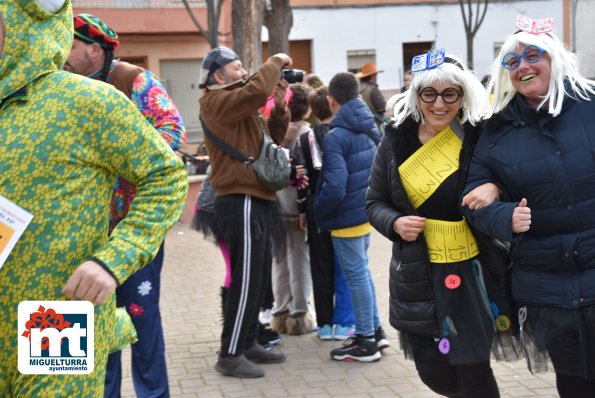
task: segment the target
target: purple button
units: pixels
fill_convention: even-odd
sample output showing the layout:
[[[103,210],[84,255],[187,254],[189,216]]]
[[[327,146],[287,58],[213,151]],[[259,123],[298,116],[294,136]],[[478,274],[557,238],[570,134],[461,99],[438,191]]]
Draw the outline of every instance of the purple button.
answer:
[[[449,338],[443,337],[445,338],[441,338],[438,343],[438,348],[441,353],[445,355],[449,353],[450,349],[450,341],[447,339]]]

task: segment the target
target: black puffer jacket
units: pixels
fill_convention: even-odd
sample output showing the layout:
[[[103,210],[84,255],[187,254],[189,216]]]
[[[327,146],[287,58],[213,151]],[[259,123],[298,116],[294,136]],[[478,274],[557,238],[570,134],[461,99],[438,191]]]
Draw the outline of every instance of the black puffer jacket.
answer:
[[[418,145],[418,123],[411,119],[406,119],[397,129],[388,124],[373,164],[366,200],[366,210],[371,224],[381,233],[393,242],[389,284],[390,298],[390,312],[389,319],[392,326],[401,331],[432,337],[440,336],[436,316],[436,304],[431,275],[431,268],[425,239],[422,233],[415,242],[403,241],[393,228],[394,221],[401,216],[418,215],[405,192],[397,167],[411,155]],[[493,276],[507,297],[508,286],[506,268],[508,264],[506,258],[487,237],[473,231],[480,248],[482,260],[491,263],[498,259],[493,267]],[[464,125],[465,137],[460,157],[460,176],[464,176],[470,159],[470,155],[478,137],[478,127]],[[462,191],[463,181],[459,181],[459,185]]]

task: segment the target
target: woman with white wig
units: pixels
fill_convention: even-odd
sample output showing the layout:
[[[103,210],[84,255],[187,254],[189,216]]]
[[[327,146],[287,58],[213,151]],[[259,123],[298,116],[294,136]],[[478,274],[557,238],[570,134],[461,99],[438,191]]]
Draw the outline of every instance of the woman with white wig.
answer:
[[[507,262],[504,254],[490,239],[472,230],[461,214],[460,195],[468,161],[479,132],[478,122],[488,109],[488,96],[480,82],[464,64],[441,49],[415,57],[412,64],[413,79],[409,90],[392,98],[389,103],[394,109],[394,119],[387,125],[373,165],[366,201],[366,207],[370,222],[377,230],[394,243],[390,268],[390,323],[399,331],[401,345],[406,357],[413,359],[422,381],[436,393],[450,397],[499,397],[498,387],[490,365],[491,351],[499,359],[517,358],[511,333],[511,306],[507,300],[505,279]],[[479,208],[499,197],[497,185],[487,184],[469,195],[472,208]]]
[[[552,18],[533,20],[519,15],[517,19],[518,31],[507,39],[494,63],[490,87],[494,88],[494,101],[470,165],[466,191],[487,182],[498,184],[503,198],[484,208],[468,212],[468,221],[490,236],[511,242],[511,277],[513,298],[519,308],[518,315],[521,340],[531,372],[546,371],[548,356],[555,370],[558,392],[562,398],[580,398],[593,397],[595,393],[595,100],[595,82],[580,75],[578,56],[566,50],[554,33]]]

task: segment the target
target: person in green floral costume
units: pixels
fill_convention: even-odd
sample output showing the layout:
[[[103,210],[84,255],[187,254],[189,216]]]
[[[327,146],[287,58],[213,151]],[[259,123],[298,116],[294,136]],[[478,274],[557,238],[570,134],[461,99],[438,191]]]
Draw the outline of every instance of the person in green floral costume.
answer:
[[[187,189],[187,180],[182,162],[146,121],[130,101],[113,87],[60,70],[70,50],[73,38],[73,19],[70,0],[11,0],[0,2],[0,140],[0,195],[33,214],[33,218],[0,270],[0,397],[102,397],[108,351],[115,334],[115,304],[114,289],[133,273],[153,258],[166,233],[181,213]],[[19,332],[17,325],[17,306],[24,300],[69,300],[91,300],[95,305],[95,360],[93,372],[87,375],[22,375],[17,368],[17,351]],[[108,217],[111,193],[115,176],[122,176],[137,186],[137,193],[128,215],[116,228],[108,239]]]

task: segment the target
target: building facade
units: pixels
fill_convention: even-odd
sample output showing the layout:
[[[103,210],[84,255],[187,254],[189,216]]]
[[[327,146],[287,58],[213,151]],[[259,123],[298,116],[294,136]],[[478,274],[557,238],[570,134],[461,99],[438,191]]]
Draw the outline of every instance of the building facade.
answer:
[[[332,0],[292,0],[294,23],[289,40],[311,40],[312,70],[327,83],[335,73],[348,70],[357,71],[364,62],[375,62],[383,72],[378,75],[379,87],[389,94],[401,88],[403,74],[409,67],[411,58],[432,48],[442,48],[466,61],[466,36],[459,1],[390,1]],[[568,1],[554,0],[497,1],[491,0],[485,18],[474,40],[474,69],[479,78],[488,73],[501,43],[515,31],[515,17],[520,14],[533,18],[553,17],[555,22],[555,33],[564,40],[568,40]]]
[[[378,84],[388,97],[402,86],[402,77],[412,57],[429,49],[442,47],[466,61],[466,38],[459,0],[290,0],[293,11],[293,26],[290,33],[290,52],[296,67],[318,74],[325,83],[336,73],[349,70],[356,72],[366,62],[373,61],[384,71],[378,75]],[[210,48],[207,39],[200,34],[180,0],[73,0],[74,12],[89,12],[105,20],[120,36],[121,45],[116,54],[118,58],[143,66],[160,76],[179,108],[188,130],[190,144],[203,140],[198,118],[198,101],[200,94],[198,83],[201,60]],[[514,20],[520,14],[533,18],[553,17],[555,21],[555,33],[571,48],[584,55],[586,75],[595,77],[595,41],[591,40],[594,28],[592,22],[595,15],[595,1],[581,0],[490,0],[486,16],[474,39],[474,69],[479,78],[488,73],[499,46],[507,36],[515,31]],[[232,47],[231,0],[224,0],[219,26],[219,44]],[[208,26],[205,0],[189,0],[194,14],[204,27]],[[263,57],[267,55],[268,31],[263,27]]]

